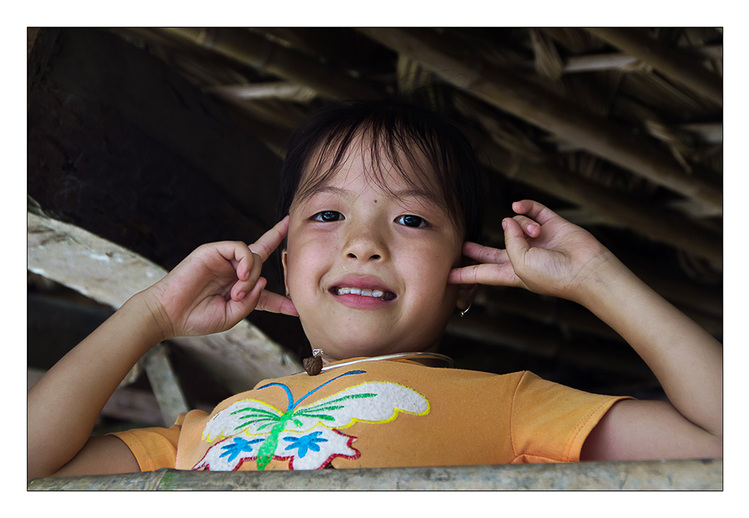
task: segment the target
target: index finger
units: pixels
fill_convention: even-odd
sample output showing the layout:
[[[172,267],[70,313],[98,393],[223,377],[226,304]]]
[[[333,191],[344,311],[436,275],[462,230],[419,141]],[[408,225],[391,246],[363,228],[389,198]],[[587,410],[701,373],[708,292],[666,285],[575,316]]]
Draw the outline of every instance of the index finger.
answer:
[[[287,215],[273,227],[262,235],[257,241],[249,246],[252,253],[258,255],[263,263],[266,261],[277,247],[282,243],[287,234],[289,225],[289,216]]]
[[[507,251],[504,249],[498,249],[491,247],[468,241],[463,244],[462,252],[465,257],[484,263],[493,263],[500,264],[508,261]]]
[[[449,272],[448,281],[449,284],[467,285],[477,284],[497,286],[510,286],[515,287],[519,286],[517,277],[510,262],[503,264],[481,264],[455,268]]]
[[[255,309],[270,312],[283,314],[291,316],[299,316],[299,315],[293,303],[290,299],[269,291],[263,289]]]

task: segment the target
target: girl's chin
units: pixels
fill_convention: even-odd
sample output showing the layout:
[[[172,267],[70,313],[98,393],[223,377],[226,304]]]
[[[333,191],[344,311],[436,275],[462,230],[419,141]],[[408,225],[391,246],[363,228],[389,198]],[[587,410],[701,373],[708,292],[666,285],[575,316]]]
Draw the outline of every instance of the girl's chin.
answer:
[[[407,326],[380,321],[376,319],[365,321],[359,320],[354,328],[350,321],[327,318],[312,321],[312,325],[304,325],[310,322],[302,319],[302,325],[313,349],[322,349],[325,359],[330,361],[361,357],[371,357],[403,352],[413,352],[431,349],[434,344],[439,341],[439,334],[426,333],[415,324]],[[328,327],[322,328],[314,324],[318,321],[324,321],[329,323]]]

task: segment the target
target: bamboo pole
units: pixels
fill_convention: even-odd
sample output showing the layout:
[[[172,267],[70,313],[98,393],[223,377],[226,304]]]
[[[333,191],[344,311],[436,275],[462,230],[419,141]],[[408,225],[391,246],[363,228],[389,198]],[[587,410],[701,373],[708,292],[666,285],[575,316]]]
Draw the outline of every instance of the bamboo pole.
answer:
[[[241,63],[288,80],[294,81],[316,91],[322,96],[329,99],[366,98],[380,98],[380,93],[368,85],[345,74],[337,72],[316,62],[303,54],[270,41],[265,37],[243,29],[224,28],[220,29],[188,28],[165,28],[160,30],[208,49]]]
[[[246,490],[263,491],[316,490],[538,490],[721,490],[723,486],[723,465],[721,459],[690,459],[688,460],[564,463],[511,465],[413,467],[409,468],[370,468],[337,470],[208,472],[164,469],[152,472],[78,477],[51,477],[28,481],[28,490],[138,490]]]
[[[648,64],[668,78],[678,82],[696,93],[722,107],[722,78],[708,70],[695,60],[694,56],[683,51],[669,46],[653,38],[649,37],[643,29],[635,28],[588,28],[587,31],[610,44]]]
[[[292,82],[285,81],[283,82],[259,83],[240,85],[226,85],[209,87],[204,90],[208,93],[215,94],[238,100],[282,99],[288,101],[307,102],[315,97],[316,92],[308,88]]]
[[[632,70],[637,70],[643,62],[639,58],[635,56],[622,53],[603,53],[599,54],[593,54],[576,56],[572,56],[565,61],[563,73],[573,73],[597,71],[610,70],[619,70],[625,72]],[[720,59],[722,55],[723,45],[709,45],[694,48],[694,51],[707,59]]]
[[[488,103],[572,142],[591,153],[685,196],[722,210],[722,188],[714,179],[700,172],[687,175],[668,152],[649,139],[639,135],[634,130],[615,124],[604,118],[594,115],[522,78],[495,68],[473,55],[470,60],[456,51],[450,43],[433,32],[422,30],[363,28],[361,32],[391,49],[417,60],[448,82]]]

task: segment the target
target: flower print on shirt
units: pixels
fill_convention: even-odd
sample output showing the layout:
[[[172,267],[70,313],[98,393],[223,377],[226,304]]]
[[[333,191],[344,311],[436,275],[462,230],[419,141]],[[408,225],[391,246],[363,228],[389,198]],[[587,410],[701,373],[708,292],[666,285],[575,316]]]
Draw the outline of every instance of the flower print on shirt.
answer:
[[[307,452],[310,450],[318,452],[320,451],[320,446],[315,443],[322,442],[320,443],[328,442],[328,439],[319,437],[322,431],[316,431],[298,438],[296,437],[284,437],[284,440],[291,443],[284,449],[287,450],[297,449],[299,453],[299,458],[304,458]]]
[[[248,452],[248,453],[253,451],[252,444],[258,443],[263,441],[263,439],[256,439],[249,441],[240,437],[235,437],[232,442],[223,446],[221,457],[228,456],[228,461],[230,462],[237,458],[241,453]]]
[[[380,424],[393,421],[400,411],[423,416],[429,412],[429,403],[426,398],[409,387],[389,382],[366,382],[351,386],[339,392],[307,405],[300,404],[323,387],[341,378],[366,373],[361,370],[352,370],[344,373],[320,385],[295,401],[289,387],[282,383],[270,383],[257,389],[262,390],[277,387],[285,391],[288,402],[286,410],[282,411],[260,400],[252,399],[237,401],[211,418],[204,429],[203,440],[213,444],[193,469],[198,470],[227,471],[236,470],[244,461],[255,461],[257,469],[263,470],[272,459],[289,461],[289,469],[322,469],[336,457],[359,458],[360,452],[351,446],[357,438],[340,431],[358,422]]]

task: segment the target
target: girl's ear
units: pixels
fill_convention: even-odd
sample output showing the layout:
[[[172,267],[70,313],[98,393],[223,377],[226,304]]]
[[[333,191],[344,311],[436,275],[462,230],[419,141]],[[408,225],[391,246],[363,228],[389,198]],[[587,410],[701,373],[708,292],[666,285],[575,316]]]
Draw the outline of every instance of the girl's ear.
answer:
[[[473,284],[471,285],[461,285],[458,290],[458,294],[456,302],[456,306],[459,311],[463,312],[467,310],[471,305],[475,297],[477,291],[478,285]]]
[[[283,275],[285,294],[286,298],[290,296],[287,283],[287,250],[283,249],[281,252],[281,256],[283,271]]]

